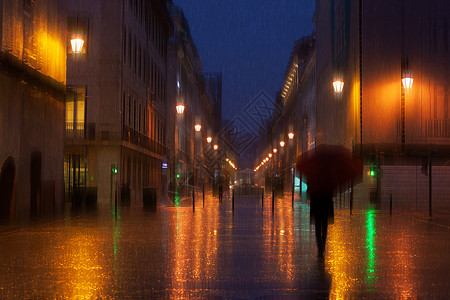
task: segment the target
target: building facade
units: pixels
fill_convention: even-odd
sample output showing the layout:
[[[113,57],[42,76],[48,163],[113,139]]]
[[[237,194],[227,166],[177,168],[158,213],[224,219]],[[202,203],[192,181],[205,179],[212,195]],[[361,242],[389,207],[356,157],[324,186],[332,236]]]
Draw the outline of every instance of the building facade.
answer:
[[[74,53],[69,49],[67,65],[66,148],[65,165],[66,198],[76,206],[93,204],[110,205],[117,201],[123,205],[142,206],[144,192],[150,188],[161,196],[164,177],[162,173],[163,162],[168,153],[165,144],[166,131],[167,71],[167,43],[172,27],[165,1],[154,0],[148,1],[115,0],[111,1],[68,1],[68,31],[70,38],[78,34],[84,41],[83,47],[80,53]]]
[[[0,164],[0,215],[2,219],[49,215],[62,212],[64,205],[63,163],[64,157],[64,112],[66,69],[66,15],[65,2],[56,0],[26,1],[0,1]]]
[[[368,2],[356,1],[317,1],[317,95],[316,99],[317,115],[317,139],[319,143],[329,143],[342,144],[349,148],[358,145],[372,153],[375,148],[387,153],[404,152],[408,153],[427,148],[429,144],[446,145],[450,143],[447,122],[450,59],[448,22],[450,15],[450,4],[446,1],[430,1],[426,3],[418,0],[393,2],[383,1]],[[331,82],[337,78],[343,79],[344,85],[343,91],[338,94],[334,92]],[[413,81],[412,88],[404,87],[401,80],[412,75]]]
[[[315,100],[315,35],[304,36],[295,42],[280,92],[277,93],[274,112],[268,130],[267,139],[262,148],[262,154],[257,157],[257,167],[258,177],[264,177],[266,189],[274,188],[280,193],[292,190],[293,178],[293,168],[298,155],[313,148],[315,144],[316,115]],[[260,167],[261,162],[267,158],[269,159]]]
[[[210,158],[213,153],[213,141],[207,143],[207,137],[216,136],[215,120],[222,117],[215,114],[215,108],[214,95],[211,91],[208,79],[203,76],[200,56],[191,35],[188,22],[180,8],[173,3],[169,3],[168,8],[174,25],[168,48],[168,90],[167,113],[167,144],[169,151],[167,169],[167,198],[177,204],[181,196],[191,195],[193,189],[198,189],[206,184],[208,188],[214,174],[210,167]],[[181,106],[183,111],[177,111]]]

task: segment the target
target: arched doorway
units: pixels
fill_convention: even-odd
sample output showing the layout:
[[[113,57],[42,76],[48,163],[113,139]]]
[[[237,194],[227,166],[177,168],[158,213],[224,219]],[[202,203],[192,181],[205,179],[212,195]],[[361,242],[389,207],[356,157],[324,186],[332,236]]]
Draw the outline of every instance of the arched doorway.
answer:
[[[31,187],[30,196],[31,196],[30,201],[30,215],[33,217],[40,215],[41,207],[41,176],[42,156],[42,152],[36,151],[31,154],[30,171],[30,189]]]
[[[14,160],[10,155],[4,162],[1,169],[0,176],[0,219],[8,219],[11,215],[11,209],[13,205],[15,186],[15,172],[16,174]]]

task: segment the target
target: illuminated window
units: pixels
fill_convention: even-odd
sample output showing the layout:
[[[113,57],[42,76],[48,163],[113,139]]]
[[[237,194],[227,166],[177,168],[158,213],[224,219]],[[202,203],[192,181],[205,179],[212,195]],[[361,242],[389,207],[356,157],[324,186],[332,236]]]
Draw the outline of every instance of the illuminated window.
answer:
[[[85,99],[86,95],[84,87],[68,87],[67,91],[66,106],[66,132],[68,138],[84,138],[85,124]]]

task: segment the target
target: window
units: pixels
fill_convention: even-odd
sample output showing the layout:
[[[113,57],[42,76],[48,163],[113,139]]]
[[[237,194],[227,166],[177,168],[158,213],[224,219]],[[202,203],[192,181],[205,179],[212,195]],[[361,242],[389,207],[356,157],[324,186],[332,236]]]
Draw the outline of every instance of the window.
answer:
[[[130,33],[129,32],[128,37],[128,64],[131,69],[131,55],[132,51],[131,53],[132,41],[131,42],[132,38],[132,37]]]
[[[124,27],[123,34],[123,61],[126,62],[127,46],[127,32],[126,27]]]
[[[128,95],[128,126],[131,126],[131,95]]]
[[[83,87],[68,87],[66,97],[66,130],[68,138],[84,138],[85,122],[85,105],[86,89]]]

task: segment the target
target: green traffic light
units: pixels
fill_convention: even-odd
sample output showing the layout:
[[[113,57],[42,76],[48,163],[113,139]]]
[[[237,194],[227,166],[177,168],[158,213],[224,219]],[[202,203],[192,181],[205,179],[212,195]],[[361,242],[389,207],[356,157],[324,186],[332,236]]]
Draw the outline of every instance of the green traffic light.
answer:
[[[373,176],[371,177],[375,176],[375,171],[373,170],[370,171],[370,176]]]
[[[180,174],[176,174],[176,178],[180,178]]]

